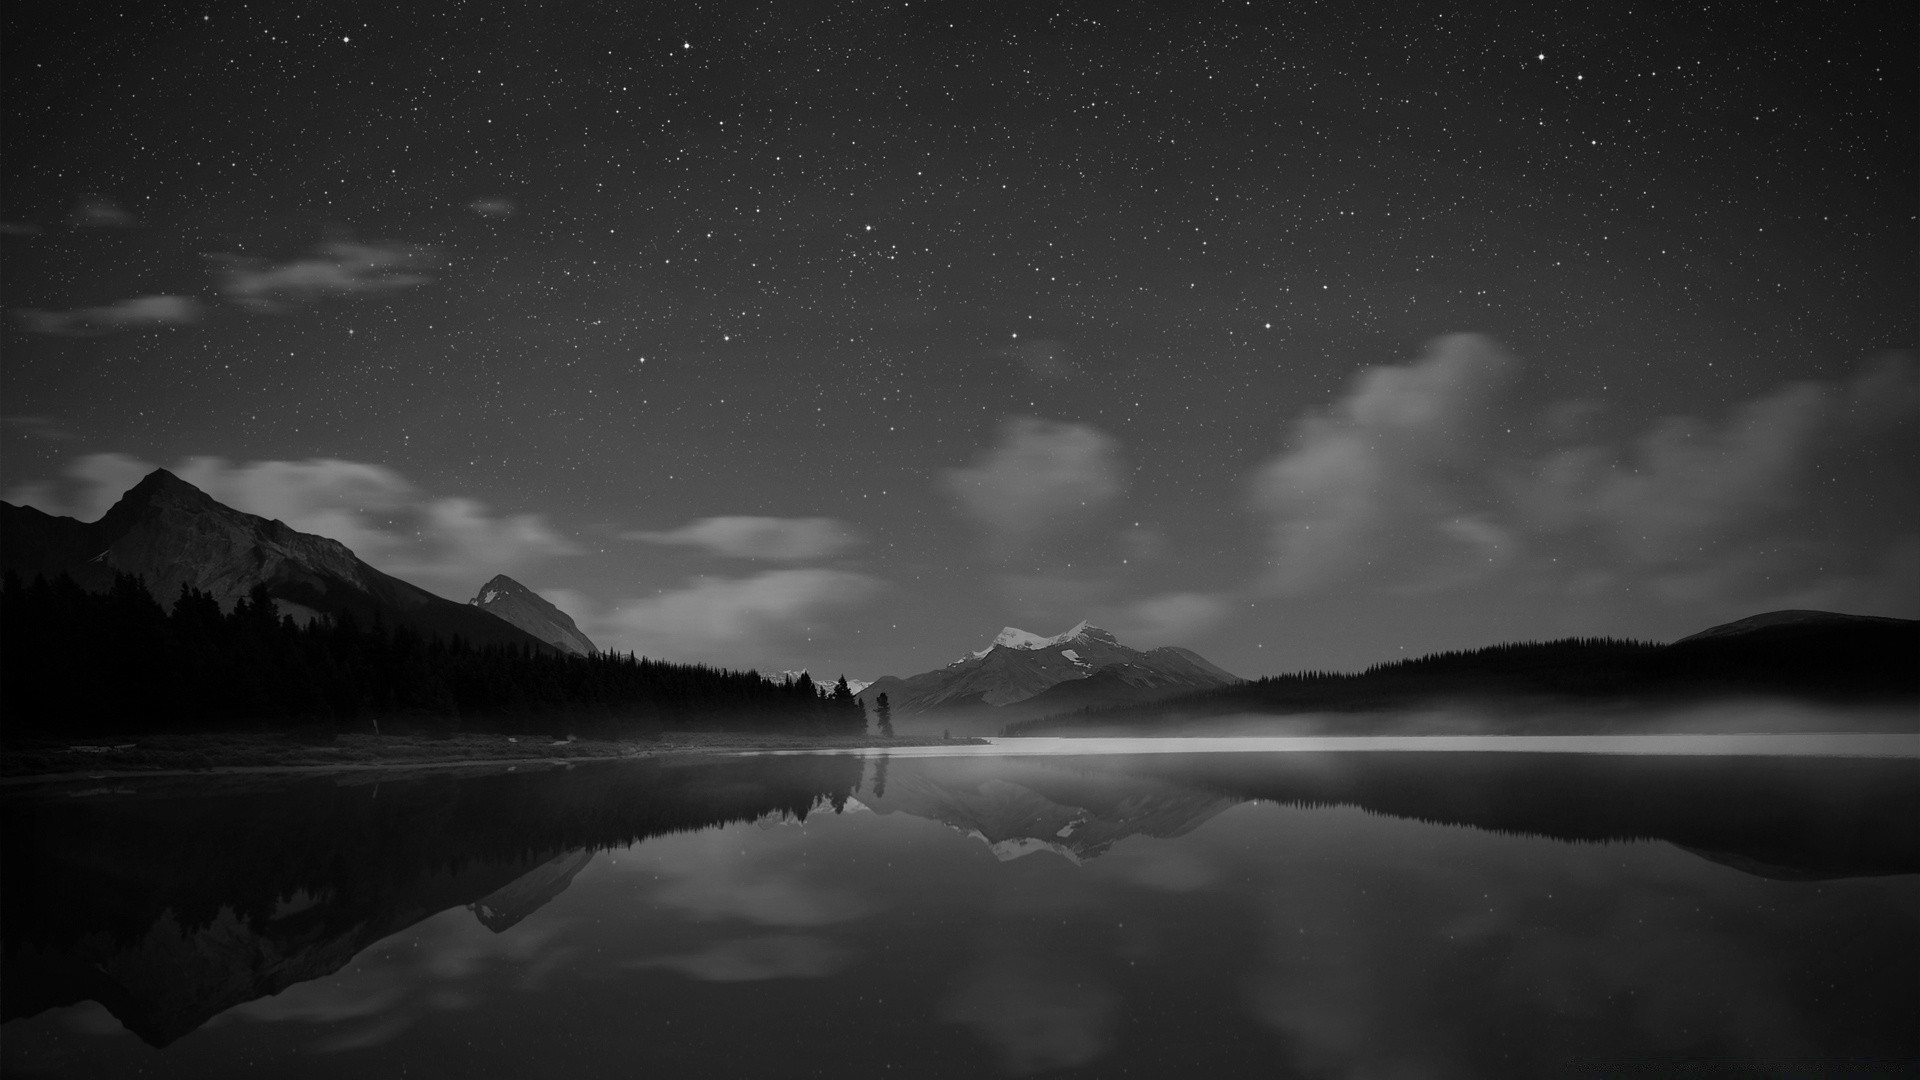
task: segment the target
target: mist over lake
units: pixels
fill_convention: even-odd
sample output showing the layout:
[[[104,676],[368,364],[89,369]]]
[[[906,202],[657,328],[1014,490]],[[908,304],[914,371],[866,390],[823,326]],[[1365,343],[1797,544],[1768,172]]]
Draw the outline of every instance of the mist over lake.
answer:
[[[1919,1057],[1920,763],[1909,748],[1887,757],[1314,749],[1171,753],[762,756],[604,764],[474,775],[113,779],[5,792],[4,1065],[9,1074],[203,1076],[834,1075],[1516,1075],[1672,1069],[1697,1061],[1737,1075],[1888,1074]]]

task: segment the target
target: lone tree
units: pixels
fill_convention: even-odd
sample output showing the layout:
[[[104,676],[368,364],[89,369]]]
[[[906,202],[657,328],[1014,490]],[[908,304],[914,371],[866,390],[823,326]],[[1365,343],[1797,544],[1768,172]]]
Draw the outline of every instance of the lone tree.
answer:
[[[894,733],[891,718],[891,708],[887,693],[883,692],[876,697],[875,708],[878,732],[883,737],[892,737]]]

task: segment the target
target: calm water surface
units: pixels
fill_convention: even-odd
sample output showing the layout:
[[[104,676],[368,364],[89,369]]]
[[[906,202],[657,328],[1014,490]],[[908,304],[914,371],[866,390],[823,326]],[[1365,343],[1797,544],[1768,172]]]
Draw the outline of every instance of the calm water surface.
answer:
[[[1591,1075],[1912,1075],[1920,1050],[1920,760],[1861,758],[1317,750],[1280,753],[914,757],[805,756],[620,764],[469,777],[106,781],[4,794],[4,1023],[0,1060],[9,1075],[89,1076],[1150,1076],[1455,1077]]]

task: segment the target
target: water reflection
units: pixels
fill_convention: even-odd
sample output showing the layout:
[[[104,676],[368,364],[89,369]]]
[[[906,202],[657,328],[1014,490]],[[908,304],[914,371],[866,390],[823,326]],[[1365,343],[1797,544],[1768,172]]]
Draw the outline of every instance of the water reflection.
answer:
[[[1521,1075],[1699,1060],[1790,1076],[1844,1060],[1865,1069],[1914,1061],[1920,924],[1920,762],[1295,754],[1020,760],[820,757],[605,766],[544,774],[340,785],[331,781],[206,791],[202,784],[7,795],[4,986],[7,1071],[215,1075],[252,1060],[280,1075],[686,1074],[1139,1075]]]

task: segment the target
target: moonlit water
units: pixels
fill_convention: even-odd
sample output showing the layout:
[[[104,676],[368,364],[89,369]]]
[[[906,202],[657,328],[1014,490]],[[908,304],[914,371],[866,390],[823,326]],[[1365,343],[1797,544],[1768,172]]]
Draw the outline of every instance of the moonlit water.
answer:
[[[460,778],[120,782],[7,794],[4,1068],[20,1075],[527,1076],[1456,1076],[1669,1073],[1683,1065],[1722,1075],[1887,1074],[1916,1060],[1920,1006],[1920,763],[1910,757],[1405,751],[1294,746],[1286,752],[811,756],[620,764]]]
[[[1920,757],[1920,734],[1867,733],[1857,734],[1759,734],[1726,734],[1514,736],[1441,735],[1424,736],[993,737],[984,738],[984,743],[901,747],[886,751],[899,758],[984,756],[990,757],[1231,753],[1430,752],[1572,753],[1656,755],[1859,757]],[[860,750],[778,750],[758,752],[776,755],[873,752]]]

